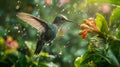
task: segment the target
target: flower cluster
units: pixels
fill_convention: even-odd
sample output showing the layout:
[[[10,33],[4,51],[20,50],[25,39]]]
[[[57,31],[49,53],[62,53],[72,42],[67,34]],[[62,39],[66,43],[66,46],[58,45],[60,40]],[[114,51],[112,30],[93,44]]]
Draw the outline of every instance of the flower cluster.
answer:
[[[9,49],[17,49],[18,48],[18,44],[16,40],[12,40],[14,39],[10,36],[7,36],[7,38],[5,42],[6,44],[6,48]]]
[[[78,35],[82,35],[82,38],[85,39],[89,31],[89,33],[99,33],[100,31],[97,26],[96,23],[95,19],[93,18],[87,18],[89,19],[85,19],[83,24],[80,24],[80,27],[84,29],[78,33],[80,34]]]

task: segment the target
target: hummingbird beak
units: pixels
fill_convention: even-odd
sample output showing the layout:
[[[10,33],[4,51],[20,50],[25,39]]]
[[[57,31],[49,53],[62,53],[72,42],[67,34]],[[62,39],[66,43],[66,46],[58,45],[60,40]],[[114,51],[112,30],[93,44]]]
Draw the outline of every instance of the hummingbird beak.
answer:
[[[66,19],[67,22],[72,22],[72,20]]]

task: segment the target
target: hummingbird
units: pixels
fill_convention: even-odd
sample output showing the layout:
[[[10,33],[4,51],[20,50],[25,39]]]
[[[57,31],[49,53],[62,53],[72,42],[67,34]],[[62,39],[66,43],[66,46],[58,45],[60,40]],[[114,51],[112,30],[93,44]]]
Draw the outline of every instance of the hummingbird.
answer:
[[[67,16],[61,15],[56,16],[53,22],[54,23],[50,23],[45,21],[30,14],[22,12],[20,12],[16,14],[17,17],[25,22],[34,28],[38,30],[37,31],[41,34],[40,35],[37,42],[35,52],[34,50],[34,54],[39,54],[42,49],[42,47],[46,44],[51,44],[54,39],[55,38],[57,33],[58,33],[58,31],[63,23],[68,22],[73,22],[66,17]]]

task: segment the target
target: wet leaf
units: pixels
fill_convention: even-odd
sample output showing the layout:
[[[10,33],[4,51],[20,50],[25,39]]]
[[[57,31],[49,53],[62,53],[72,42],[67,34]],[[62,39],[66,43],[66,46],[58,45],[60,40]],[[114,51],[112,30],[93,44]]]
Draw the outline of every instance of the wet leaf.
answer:
[[[120,40],[120,28],[119,26],[117,33],[117,38],[119,38]]]
[[[108,54],[112,56],[113,55],[115,56],[111,58],[113,62],[116,62],[113,64],[119,65],[120,65],[120,63],[118,64],[118,61],[120,61],[119,57],[120,59],[120,40],[119,39],[115,39],[113,40],[109,40],[109,44],[111,49],[111,53],[110,51],[111,54]]]
[[[27,60],[26,56],[25,56],[21,54],[19,54],[19,56],[18,60],[15,65],[15,67],[26,67],[27,65]]]
[[[106,33],[108,32],[108,26],[106,21],[104,17],[102,17],[104,16],[98,13],[96,19],[96,24],[101,32]]]
[[[120,6],[120,1],[118,0],[88,0],[87,4],[88,2],[88,4],[91,3],[89,4],[94,3],[110,3],[114,5]]]
[[[115,5],[119,5],[120,7],[120,1],[118,0],[110,0],[110,4],[111,3]]]
[[[77,57],[74,63],[75,65],[75,67],[88,67],[88,65],[86,64],[81,64],[81,61],[82,57]]]
[[[119,7],[115,9],[114,9],[111,16],[110,15],[110,20],[109,25],[111,30],[115,30],[114,29],[118,28],[118,27],[120,23],[120,7]]]
[[[5,42],[4,38],[0,36],[0,51],[4,50],[5,46]]]
[[[88,0],[88,3],[96,3],[94,2],[101,3],[109,3],[111,1],[109,0],[98,0],[100,1],[96,0]]]
[[[111,50],[108,50],[107,56],[110,58],[111,64],[112,64],[118,67],[120,66],[119,62]]]

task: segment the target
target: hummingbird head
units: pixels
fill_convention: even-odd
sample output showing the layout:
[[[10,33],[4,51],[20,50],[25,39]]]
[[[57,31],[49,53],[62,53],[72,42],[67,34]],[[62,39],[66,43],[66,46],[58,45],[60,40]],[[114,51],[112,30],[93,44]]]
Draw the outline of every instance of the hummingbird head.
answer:
[[[66,22],[71,22],[71,20],[69,20],[66,16],[62,15],[58,15],[55,19],[53,23],[57,25],[60,25]]]

